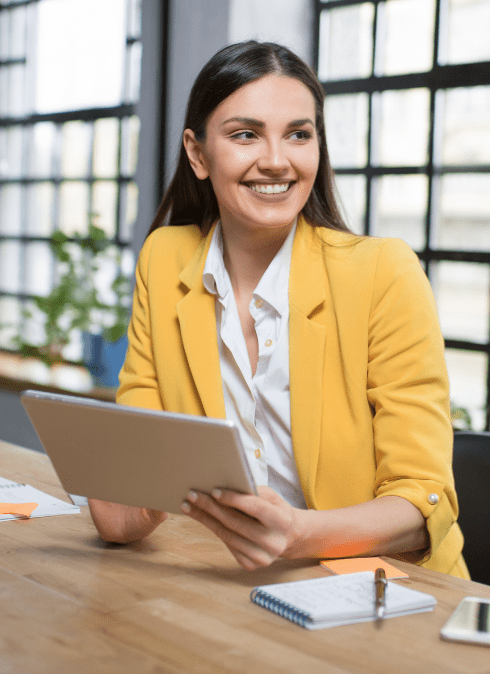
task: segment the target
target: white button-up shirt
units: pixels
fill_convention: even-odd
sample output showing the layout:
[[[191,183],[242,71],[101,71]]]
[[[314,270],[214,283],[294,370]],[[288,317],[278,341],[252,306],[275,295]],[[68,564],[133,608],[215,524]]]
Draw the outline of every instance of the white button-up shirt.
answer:
[[[302,492],[293,453],[291,434],[289,370],[289,307],[288,288],[292,247],[296,225],[292,230],[262,277],[253,294],[249,309],[254,320],[259,349],[259,357],[256,372],[253,376],[231,282],[223,260],[223,244],[221,228],[219,222],[212,238],[203,273],[203,283],[208,291],[216,295],[216,316],[220,362],[226,417],[237,424],[248,461],[257,485],[268,485],[292,505],[301,508],[307,508]]]

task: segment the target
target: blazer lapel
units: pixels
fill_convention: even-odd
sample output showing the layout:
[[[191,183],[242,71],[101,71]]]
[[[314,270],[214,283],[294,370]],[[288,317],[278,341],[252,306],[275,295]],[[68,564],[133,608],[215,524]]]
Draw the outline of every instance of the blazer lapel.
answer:
[[[202,275],[214,228],[214,226],[208,235],[198,248],[192,259],[180,274],[179,279],[190,290],[177,305],[177,312],[183,344],[191,372],[207,417],[225,418],[225,409],[221,378],[216,324],[215,303],[215,297],[206,290],[202,281]]]
[[[290,371],[291,427],[294,453],[299,476],[308,507],[315,507],[313,500],[316,472],[320,442],[323,384],[324,360],[326,333],[325,325],[319,322],[326,297],[325,284],[326,280],[320,239],[315,240],[315,231],[300,218],[292,252],[289,292],[290,312],[289,334],[290,338]]]

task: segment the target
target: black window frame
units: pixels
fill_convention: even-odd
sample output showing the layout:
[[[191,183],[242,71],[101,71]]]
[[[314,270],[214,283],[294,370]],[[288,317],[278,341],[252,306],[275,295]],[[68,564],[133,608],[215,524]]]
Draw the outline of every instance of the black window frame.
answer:
[[[372,232],[372,209],[371,200],[373,179],[381,176],[398,175],[426,175],[428,180],[428,196],[425,220],[425,247],[417,253],[431,281],[431,263],[443,261],[471,262],[490,266],[490,242],[488,251],[452,250],[431,247],[432,234],[435,226],[433,205],[434,197],[434,178],[449,174],[490,173],[490,164],[468,165],[437,165],[434,160],[434,139],[436,95],[439,90],[486,85],[490,85],[490,61],[471,63],[440,65],[438,61],[442,0],[435,0],[435,14],[432,68],[425,72],[378,76],[374,74],[378,9],[385,0],[313,0],[313,46],[312,61],[314,69],[318,73],[319,59],[320,15],[323,10],[359,5],[364,1],[374,5],[372,44],[372,69],[370,77],[321,82],[326,96],[343,94],[367,93],[369,98],[367,144],[367,159],[365,168],[335,168],[335,175],[361,175],[366,177],[364,235]],[[421,167],[399,166],[371,166],[372,150],[371,144],[372,132],[372,95],[380,91],[426,88],[430,93],[430,120],[427,164]],[[485,344],[457,339],[445,339],[445,348],[483,353],[487,355],[486,400],[486,413],[485,430],[490,431],[490,336]]]

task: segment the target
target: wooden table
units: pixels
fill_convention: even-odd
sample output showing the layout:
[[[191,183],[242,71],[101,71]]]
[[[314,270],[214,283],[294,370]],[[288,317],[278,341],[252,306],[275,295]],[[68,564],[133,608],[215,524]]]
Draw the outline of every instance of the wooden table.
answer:
[[[490,597],[490,586],[476,584],[399,562],[397,566],[408,571],[411,579],[400,582],[434,595],[439,603],[433,612],[389,619],[379,628],[372,622],[310,632],[253,604],[248,597],[253,585],[324,576],[317,562],[277,562],[272,567],[254,572],[243,571],[220,542],[193,520],[174,514],[146,541],[124,546],[103,543],[97,536],[86,506],[80,514],[1,522],[0,571],[1,616],[0,621],[0,674],[120,674],[220,674],[231,673],[276,674],[415,674],[481,674],[490,672],[490,648],[449,643],[439,640],[439,630],[460,600],[467,595]],[[0,476],[26,483],[67,500],[47,456],[0,442]]]

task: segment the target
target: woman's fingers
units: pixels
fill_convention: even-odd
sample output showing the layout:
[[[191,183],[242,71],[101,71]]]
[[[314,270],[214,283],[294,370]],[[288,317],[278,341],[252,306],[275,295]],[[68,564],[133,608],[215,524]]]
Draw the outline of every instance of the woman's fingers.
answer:
[[[186,500],[182,507],[183,512],[202,524],[208,528],[223,541],[240,565],[250,570],[263,566],[267,566],[273,561],[276,556],[269,553],[264,549],[248,539],[243,537],[234,530],[227,527],[218,519],[205,510]]]

